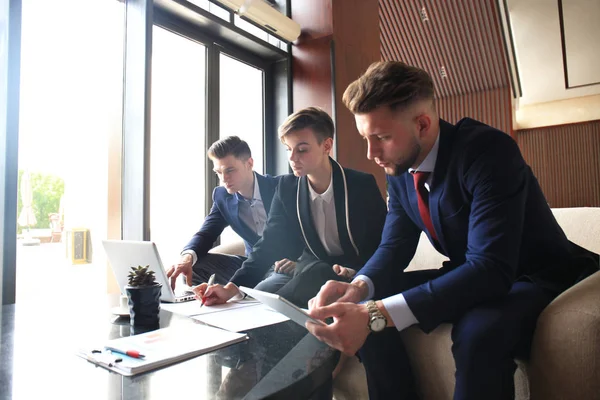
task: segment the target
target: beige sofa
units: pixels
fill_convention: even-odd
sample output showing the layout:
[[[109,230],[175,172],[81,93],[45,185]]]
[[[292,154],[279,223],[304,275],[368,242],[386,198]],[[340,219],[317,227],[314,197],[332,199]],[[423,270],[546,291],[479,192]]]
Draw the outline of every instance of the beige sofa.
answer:
[[[539,400],[600,399],[600,271],[563,293],[546,308],[539,318],[533,342],[531,358],[528,363],[517,360],[518,366],[515,376],[516,398]],[[450,325],[445,323],[427,335],[415,327],[407,328],[402,334],[422,398],[434,400],[451,399],[453,394],[455,365],[451,352]],[[570,208],[552,210],[570,240],[588,249],[600,254],[600,208]],[[334,382],[334,396],[335,400],[368,399],[364,369],[355,357],[346,362]],[[423,234],[409,270],[425,269],[440,266],[444,258],[436,252]],[[240,254],[240,242],[213,250],[217,251]]]

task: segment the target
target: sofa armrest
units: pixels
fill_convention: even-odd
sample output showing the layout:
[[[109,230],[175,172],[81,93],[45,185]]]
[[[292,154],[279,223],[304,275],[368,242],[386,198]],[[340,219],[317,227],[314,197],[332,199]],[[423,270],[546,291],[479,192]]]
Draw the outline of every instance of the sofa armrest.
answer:
[[[239,239],[228,243],[219,245],[212,248],[208,253],[217,253],[231,255],[245,256],[245,246],[243,240]]]
[[[600,273],[599,271],[563,293],[550,303],[539,317],[532,345],[531,361],[529,367],[531,398],[548,400],[557,399],[600,399],[600,337]]]

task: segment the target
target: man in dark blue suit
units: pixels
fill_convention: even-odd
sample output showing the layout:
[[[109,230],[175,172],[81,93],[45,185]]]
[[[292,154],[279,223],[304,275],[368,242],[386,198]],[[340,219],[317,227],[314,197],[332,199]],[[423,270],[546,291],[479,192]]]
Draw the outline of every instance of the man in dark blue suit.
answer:
[[[311,314],[318,319],[333,317],[334,323],[325,327],[308,324],[309,330],[322,340],[350,355],[358,350],[366,369],[370,398],[375,399],[411,399],[416,397],[409,364],[398,332],[416,323],[427,334],[443,322],[452,322],[452,350],[456,365],[455,399],[508,399],[514,396],[514,357],[526,357],[539,314],[559,293],[598,269],[598,256],[570,242],[554,218],[535,177],[510,136],[477,121],[465,118],[453,126],[439,118],[434,106],[432,80],[426,72],[399,62],[381,62],[371,66],[366,73],[348,87],[344,95],[345,104],[355,116],[358,130],[368,144],[368,157],[383,168],[388,176],[389,210],[380,246],[351,283],[328,282],[310,304]],[[422,230],[438,251],[450,259],[440,269],[414,272],[403,272],[414,255]],[[367,299],[367,304],[355,304]]]
[[[216,282],[227,283],[246,258],[242,257],[208,252],[226,227],[230,226],[245,242],[246,256],[250,253],[254,244],[261,238],[279,178],[258,174],[253,171],[253,161],[248,144],[235,135],[214,142],[208,150],[208,157],[213,161],[214,169],[222,185],[213,190],[213,205],[201,228],[183,249],[179,263],[170,267],[166,275],[171,278],[171,284],[174,289],[177,276],[183,273],[189,285],[206,282],[212,273],[216,273]],[[295,262],[285,259],[276,263],[284,270],[293,270]]]
[[[218,304],[226,301],[239,293],[238,286],[255,287],[260,290],[274,291],[298,305],[306,307],[309,299],[313,297],[327,280],[334,279],[348,280],[348,275],[338,275],[333,267],[340,264],[358,271],[377,249],[380,240],[386,213],[385,203],[372,175],[343,167],[329,156],[333,147],[334,125],[330,116],[321,109],[310,107],[292,114],[279,128],[280,139],[288,150],[290,166],[295,174],[282,176],[272,206],[268,221],[262,239],[258,241],[249,257],[226,286],[213,285],[208,292],[205,284],[196,288],[199,296],[208,296],[207,304]],[[270,288],[271,281],[282,279],[277,272],[260,283],[274,261],[284,257],[298,260],[293,276],[284,286],[275,291]]]

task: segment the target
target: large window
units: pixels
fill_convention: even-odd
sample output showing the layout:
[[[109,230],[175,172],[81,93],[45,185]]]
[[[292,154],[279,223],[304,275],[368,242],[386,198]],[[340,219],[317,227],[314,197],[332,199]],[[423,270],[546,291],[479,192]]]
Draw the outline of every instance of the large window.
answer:
[[[67,304],[74,299],[106,293],[107,264],[100,240],[107,238],[109,202],[115,203],[118,211],[120,191],[110,192],[109,187],[110,173],[118,181],[120,177],[119,164],[109,166],[109,149],[112,142],[120,143],[122,119],[124,5],[116,1],[96,0],[23,0],[22,25],[21,97],[20,102],[18,225],[16,296],[20,304],[37,307],[50,296],[56,304]],[[120,163],[120,153],[115,158]]]
[[[166,267],[177,260],[183,247],[200,227],[212,203],[212,191],[219,183],[212,172],[212,163],[207,160],[206,150],[214,141],[234,134],[247,141],[252,150],[255,170],[260,173],[266,172],[266,157],[265,134],[267,130],[266,111],[268,104],[268,62],[243,50],[219,43],[215,39],[170,19],[161,19],[160,14],[153,29],[152,48],[150,163],[150,239],[157,243]],[[228,228],[221,238],[221,242],[235,241],[236,235]]]
[[[254,160],[254,170],[260,173],[264,173],[264,127],[263,118],[264,100],[263,96],[264,88],[263,71],[220,52],[220,69],[220,138],[232,135],[237,135],[249,144]]]
[[[48,287],[66,289],[54,291],[54,302],[63,301],[55,296],[65,295],[65,302],[75,297],[100,295],[115,290],[101,240],[108,238],[156,240],[167,265],[174,260],[193,233],[199,228],[211,204],[211,192],[218,183],[205,156],[209,145],[223,136],[235,134],[250,142],[257,172],[283,172],[273,160],[276,125],[288,114],[287,77],[290,59],[281,42],[267,35],[267,40],[234,17],[229,9],[225,19],[213,17],[219,10],[208,1],[208,11],[185,1],[178,7],[166,7],[164,2],[126,2],[114,0],[22,0],[22,29],[18,167],[19,187],[17,216],[11,207],[10,221],[18,220],[17,271],[15,280],[10,259],[2,275],[12,302],[14,286],[18,296],[36,306]],[[16,180],[18,172],[6,169],[6,175]],[[149,59],[147,44],[153,43]],[[154,23],[150,33],[145,28]]]
[[[205,112],[206,90],[206,46],[159,27],[155,26],[153,30],[151,126],[150,187],[150,219],[151,239],[156,242],[166,267],[179,259],[181,249],[198,229],[205,215],[205,192],[206,170],[205,166],[206,138],[206,119]]]

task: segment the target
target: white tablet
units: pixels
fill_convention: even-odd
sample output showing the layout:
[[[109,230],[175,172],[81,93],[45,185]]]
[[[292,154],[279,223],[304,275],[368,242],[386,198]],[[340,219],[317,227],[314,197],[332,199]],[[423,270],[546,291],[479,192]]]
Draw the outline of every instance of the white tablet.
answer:
[[[320,325],[325,325],[322,321],[316,320],[309,315],[302,309],[298,307],[279,295],[249,288],[240,285],[239,289],[243,292],[264,304],[286,316],[295,322],[304,327],[307,321]]]

